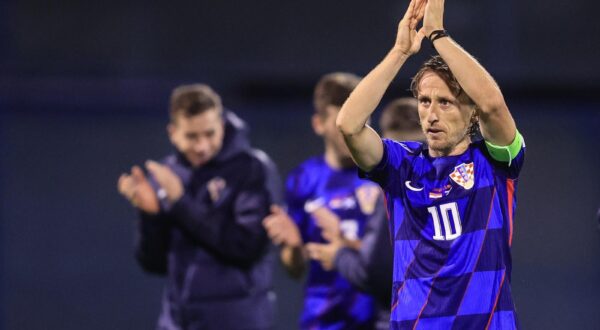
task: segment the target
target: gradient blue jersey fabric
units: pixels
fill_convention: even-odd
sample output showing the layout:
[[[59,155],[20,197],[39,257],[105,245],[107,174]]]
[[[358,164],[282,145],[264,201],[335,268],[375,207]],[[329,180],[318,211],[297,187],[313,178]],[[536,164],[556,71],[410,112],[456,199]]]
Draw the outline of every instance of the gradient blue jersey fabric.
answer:
[[[511,294],[511,252],[517,179],[524,160],[525,145],[510,163],[500,162],[491,158],[483,141],[473,142],[462,155],[433,158],[429,156],[426,146],[417,142],[399,142],[383,139],[384,155],[379,165],[370,172],[360,174],[380,184],[384,188],[394,242],[394,266],[392,300],[391,329],[518,329],[518,323]]]
[[[297,168],[288,176],[286,193],[288,212],[296,223],[301,233],[304,243],[312,242],[325,243],[320,230],[310,211],[320,206],[325,206],[339,217],[341,230],[347,239],[360,239],[364,233],[368,217],[373,213],[381,190],[375,183],[357,177],[357,167],[341,170],[331,169],[322,156],[308,159]],[[372,297],[358,291],[336,271],[325,271],[318,262],[310,261],[305,287],[304,307],[300,321],[300,329],[371,329],[376,315],[375,303]]]

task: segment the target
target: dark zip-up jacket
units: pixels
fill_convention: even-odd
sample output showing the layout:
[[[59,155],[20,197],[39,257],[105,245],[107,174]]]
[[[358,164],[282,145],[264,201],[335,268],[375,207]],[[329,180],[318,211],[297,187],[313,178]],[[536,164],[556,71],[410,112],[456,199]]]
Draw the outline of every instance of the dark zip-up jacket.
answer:
[[[170,155],[162,161],[182,179],[185,191],[183,196],[173,206],[161,200],[161,212],[156,216],[140,213],[136,257],[142,267],[149,272],[167,275],[167,284],[163,299],[163,308],[159,321],[159,329],[268,329],[273,327],[273,306],[275,298],[272,288],[273,255],[269,252],[270,243],[261,222],[268,213],[270,204],[281,202],[281,189],[277,170],[266,154],[258,150],[251,149],[245,124],[231,112],[225,112],[226,127],[222,149],[212,161],[194,170],[181,154]]]

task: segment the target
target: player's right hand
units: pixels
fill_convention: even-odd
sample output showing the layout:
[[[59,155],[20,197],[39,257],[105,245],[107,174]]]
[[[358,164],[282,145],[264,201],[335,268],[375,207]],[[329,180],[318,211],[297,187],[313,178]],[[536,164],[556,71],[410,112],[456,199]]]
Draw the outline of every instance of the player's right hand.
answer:
[[[271,214],[264,218],[263,225],[273,243],[277,245],[284,245],[290,247],[300,247],[303,243],[300,233],[295,223],[289,216],[285,210],[276,205],[271,205]]]
[[[157,214],[160,209],[158,199],[153,189],[139,166],[134,166],[129,174],[124,173],[119,178],[117,186],[118,190],[125,198],[129,200],[132,205],[144,212],[151,214]]]
[[[338,216],[326,207],[322,206],[311,213],[311,214],[315,220],[316,224],[321,230],[321,235],[326,241],[330,242],[341,241],[342,239],[342,235],[340,227],[340,220]]]
[[[420,50],[422,40],[425,35],[423,29],[421,29],[417,32],[416,27],[423,18],[425,11],[427,0],[411,0],[408,8],[402,20],[399,22],[395,48],[404,54],[408,56],[415,54]]]

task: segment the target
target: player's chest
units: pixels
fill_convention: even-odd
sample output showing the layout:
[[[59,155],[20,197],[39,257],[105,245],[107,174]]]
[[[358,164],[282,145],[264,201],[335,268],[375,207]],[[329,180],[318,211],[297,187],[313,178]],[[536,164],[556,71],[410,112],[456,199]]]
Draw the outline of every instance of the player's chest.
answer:
[[[443,164],[437,167],[431,166],[419,168],[414,171],[410,171],[402,181],[402,188],[403,203],[410,215],[407,225],[429,240],[438,241],[451,241],[460,237],[465,230],[484,229],[489,212],[484,210],[490,207],[493,196],[493,177],[490,167],[471,159],[450,164]]]
[[[311,197],[305,202],[304,210],[310,221],[308,221],[308,231],[310,236],[317,240],[321,237],[321,230],[325,227],[327,223],[337,223],[343,236],[351,241],[362,237],[367,219],[375,210],[378,199],[381,195],[381,190],[377,185],[367,181],[345,180],[343,185],[338,182],[324,181],[313,193]]]
[[[426,163],[406,171],[403,176],[399,177],[398,187],[407,204],[412,208],[426,208],[433,205],[437,205],[455,201],[468,199],[477,191],[478,187],[482,181],[482,173],[488,170],[479,165],[477,161],[470,159],[466,159],[463,161],[448,163],[438,163],[436,164]]]

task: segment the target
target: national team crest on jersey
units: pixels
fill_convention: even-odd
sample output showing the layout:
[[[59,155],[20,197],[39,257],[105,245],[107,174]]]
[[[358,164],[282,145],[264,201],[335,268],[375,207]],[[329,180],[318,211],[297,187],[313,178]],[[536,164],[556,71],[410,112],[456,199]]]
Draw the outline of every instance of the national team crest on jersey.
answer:
[[[373,213],[375,209],[378,196],[379,196],[380,190],[378,186],[371,184],[364,184],[356,189],[356,196],[361,210],[364,214],[369,215]]]
[[[207,189],[209,193],[210,198],[213,203],[216,203],[220,198],[224,189],[226,188],[226,182],[223,178],[219,177],[216,177],[212,179],[207,183]]]
[[[455,169],[449,176],[452,180],[465,189],[471,189],[474,185],[474,163],[472,162],[467,164],[463,163],[455,167]]]

